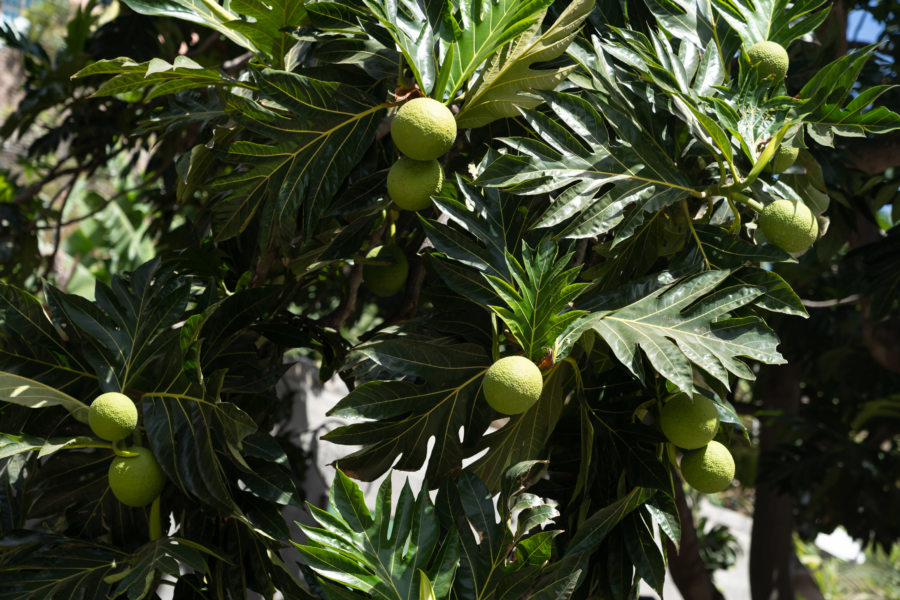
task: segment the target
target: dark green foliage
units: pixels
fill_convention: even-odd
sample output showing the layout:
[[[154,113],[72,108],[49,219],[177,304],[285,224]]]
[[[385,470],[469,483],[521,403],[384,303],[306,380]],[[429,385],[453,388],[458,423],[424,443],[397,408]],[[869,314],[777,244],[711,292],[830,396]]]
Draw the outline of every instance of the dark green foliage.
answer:
[[[660,540],[681,538],[669,458],[652,415],[661,399],[678,390],[716,399],[725,438],[739,433],[746,397],[760,403],[756,373],[788,359],[802,365],[809,402],[792,425],[804,440],[761,459],[761,476],[803,496],[812,517],[797,520],[804,535],[844,523],[855,536],[888,544],[898,535],[885,516],[886,474],[896,472],[896,377],[865,351],[872,330],[896,318],[896,233],[896,181],[891,174],[860,180],[831,146],[900,129],[896,107],[872,105],[895,94],[876,77],[875,46],[812,60],[807,36],[820,36],[829,11],[821,0],[607,2],[356,0],[346,2],[127,0],[109,20],[88,8],[76,11],[58,55],[8,29],[1,36],[26,59],[26,96],[0,129],[0,137],[28,139],[26,156],[0,180],[0,400],[0,598],[153,598],[163,575],[173,577],[176,598],[242,598],[247,591],[290,598],[631,599],[640,580],[661,591],[667,558]],[[317,524],[295,529],[281,510],[302,505],[297,483],[308,459],[279,432],[294,410],[274,392],[288,355],[317,359],[323,379],[339,373],[351,390],[328,414],[346,420],[323,439],[355,448],[339,459],[328,507],[308,507]],[[432,209],[397,212],[385,193],[385,177],[397,153],[387,134],[397,104],[421,94],[452,107],[461,131],[442,161],[446,182]],[[109,493],[105,472],[116,448],[89,435],[85,403],[101,391],[123,391],[141,407],[136,440],[150,448],[167,476],[161,538],[153,512],[123,507]],[[519,353],[538,364],[544,376],[543,396],[521,415],[503,419],[483,399],[482,377],[497,357]],[[806,204],[830,228],[799,261],[755,236],[757,212],[779,197]],[[366,253],[393,244],[410,260],[404,292],[382,299],[361,287]],[[791,47],[788,79],[762,84],[740,50],[764,39]],[[371,512],[353,478],[371,481],[393,470],[424,471],[425,489],[402,488],[395,506],[388,478]],[[801,150],[796,165],[776,176],[767,166],[784,143]],[[301,581],[279,552],[297,547],[303,559]],[[849,297],[823,313],[815,303],[833,289]],[[869,244],[856,230],[881,218]]]

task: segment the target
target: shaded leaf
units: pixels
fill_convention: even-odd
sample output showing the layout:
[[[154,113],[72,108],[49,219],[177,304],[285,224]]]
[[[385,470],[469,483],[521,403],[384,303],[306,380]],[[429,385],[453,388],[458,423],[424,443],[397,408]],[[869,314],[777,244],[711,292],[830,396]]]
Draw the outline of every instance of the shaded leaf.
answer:
[[[323,578],[365,593],[370,597],[388,600],[406,600],[425,594],[425,598],[436,596],[431,582],[452,577],[457,565],[454,536],[440,539],[438,522],[426,490],[415,497],[408,483],[404,484],[392,515],[391,496],[391,477],[387,478],[378,491],[374,516],[367,508],[362,492],[354,482],[338,470],[329,495],[329,508],[327,512],[310,505],[311,514],[320,527],[300,526],[310,541],[308,545],[295,544],[313,571]],[[338,594],[329,597],[340,598],[353,596]],[[336,590],[329,585],[326,589]]]
[[[89,406],[57,389],[33,380],[10,373],[0,371],[0,400],[34,409],[38,409],[50,406],[61,406],[67,410],[79,421],[83,423],[88,423],[87,413]]]
[[[652,496],[653,492],[645,488],[633,488],[630,492],[607,506],[597,511],[579,525],[565,551],[565,556],[570,557],[582,553],[591,551],[597,546],[603,542],[609,532],[630,513],[642,505]]]
[[[336,461],[339,467],[356,478],[371,481],[392,467],[403,470],[417,470],[424,464],[429,437],[435,440],[425,477],[430,485],[437,486],[443,477],[461,468],[462,459],[467,453],[459,439],[459,429],[465,426],[468,436],[477,436],[488,426],[487,409],[476,410],[475,403],[481,378],[490,362],[481,347],[468,344],[443,345],[419,340],[400,338],[376,342],[358,349],[367,357],[392,372],[419,379],[422,383],[408,381],[372,381],[356,388],[329,411],[328,415],[375,420],[352,424],[332,430],[323,438],[338,444],[362,444],[363,448]]]
[[[309,236],[350,171],[358,162],[373,140],[378,112],[384,107],[375,104],[362,93],[343,84],[312,79],[298,74],[266,69],[259,74],[260,91],[269,99],[286,109],[276,111],[252,100],[234,95],[226,96],[224,104],[229,115],[250,131],[268,138],[269,144],[240,139],[229,146],[222,156],[226,161],[244,166],[234,174],[216,180],[213,188],[229,194],[213,207],[215,239],[227,239],[243,232],[257,214],[260,218],[259,243],[261,248],[269,248],[275,244],[290,245],[300,220],[302,234]]]

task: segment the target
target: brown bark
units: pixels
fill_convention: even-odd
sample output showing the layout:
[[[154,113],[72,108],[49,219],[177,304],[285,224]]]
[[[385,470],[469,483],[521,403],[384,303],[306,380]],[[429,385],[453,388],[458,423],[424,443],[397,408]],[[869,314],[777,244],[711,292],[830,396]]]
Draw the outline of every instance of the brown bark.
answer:
[[[792,497],[779,492],[774,486],[763,481],[757,481],[749,561],[752,600],[794,600],[795,596],[792,578],[792,564],[795,556],[792,535],[794,527]],[[780,411],[786,414],[795,414],[799,405],[802,374],[798,365],[790,365],[767,368],[764,409]],[[760,425],[759,451],[761,456],[774,451],[777,445],[790,438],[790,433],[764,421]]]
[[[863,342],[873,359],[881,366],[892,371],[900,373],[900,343],[900,319],[893,317],[876,321],[871,318],[869,298],[863,297],[860,302],[861,310],[861,325]],[[878,226],[863,215],[858,215],[855,232],[850,239],[850,246],[855,249],[865,245],[880,241],[883,234]]]
[[[849,138],[841,141],[840,145],[847,153],[853,166],[869,175],[878,175],[890,168],[900,166],[900,136],[893,134],[880,136],[874,139],[860,138]]]
[[[680,544],[677,549],[671,541],[667,540],[667,554],[670,573],[683,598],[693,600],[724,600],[724,597],[715,586],[700,557],[697,534],[691,509],[688,505],[677,473],[673,473],[676,481],[675,488],[675,500],[678,511],[681,530]]]

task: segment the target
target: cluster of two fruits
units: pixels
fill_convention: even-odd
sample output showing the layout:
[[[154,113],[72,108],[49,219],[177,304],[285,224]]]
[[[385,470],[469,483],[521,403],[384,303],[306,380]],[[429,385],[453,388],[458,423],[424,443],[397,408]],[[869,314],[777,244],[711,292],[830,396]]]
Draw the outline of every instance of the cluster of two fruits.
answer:
[[[121,451],[116,450],[117,455],[111,462],[108,473],[109,486],[115,497],[123,504],[135,507],[141,507],[149,504],[159,496],[165,485],[165,476],[150,449],[139,446],[132,446]],[[89,410],[89,424],[96,437],[118,444],[132,434],[138,424],[138,413],[134,402],[126,395],[116,392],[100,394],[91,404]]]
[[[421,97],[408,101],[401,106],[391,123],[391,136],[395,146],[403,155],[396,160],[388,172],[387,187],[390,198],[398,208],[411,211],[423,210],[431,206],[431,197],[441,193],[444,179],[443,171],[438,159],[450,149],[455,140],[457,131],[455,119],[451,111],[443,104],[433,99]],[[392,296],[402,289],[408,276],[408,262],[403,252],[396,244],[387,243],[371,249],[367,254],[363,274],[363,279],[368,289],[377,296],[386,297]]]
[[[701,395],[691,397],[683,392],[670,398],[659,411],[659,425],[666,439],[675,446],[683,450],[680,469],[683,478],[694,489],[703,493],[715,493],[726,489],[734,479],[735,465],[732,455],[724,445],[714,440],[719,424],[718,410],[715,402]]]
[[[818,235],[818,224],[815,216],[805,204],[787,199],[779,199],[763,207],[757,224],[768,241],[790,253],[797,255],[806,252],[815,241]],[[762,41],[749,47],[746,52],[749,61],[757,70],[759,78],[779,82],[785,78],[789,65],[789,57],[784,47],[773,41]],[[770,171],[777,174],[781,173],[793,165],[799,156],[799,148],[781,145],[777,149],[768,167]]]

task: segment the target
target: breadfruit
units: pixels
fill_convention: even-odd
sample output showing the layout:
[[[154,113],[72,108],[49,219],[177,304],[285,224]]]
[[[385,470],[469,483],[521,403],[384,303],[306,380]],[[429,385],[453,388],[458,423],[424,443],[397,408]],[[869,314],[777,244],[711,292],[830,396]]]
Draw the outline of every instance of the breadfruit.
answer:
[[[775,245],[792,254],[801,254],[807,251],[817,238],[818,226],[815,216],[805,204],[785,199],[780,199],[765,206],[760,214],[758,224],[767,239]]]
[[[457,130],[455,118],[451,111],[441,102],[428,98],[415,98],[402,105],[391,122],[391,135],[395,145],[404,155],[415,160],[426,161],[435,159],[446,153],[452,145],[456,137]]]
[[[394,243],[372,248],[366,255],[366,261],[363,267],[363,281],[366,287],[375,295],[381,297],[387,297],[392,296],[398,292],[404,287],[408,274],[408,262],[402,250]]]
[[[483,381],[483,393],[489,405],[502,414],[511,415],[518,414],[526,411],[539,399],[543,386],[543,378],[540,370],[532,361],[522,356],[508,356],[500,359],[491,365],[486,374]]]
[[[89,408],[89,425],[95,435],[102,439],[110,441],[119,441],[128,436],[136,427],[138,420],[138,413],[134,402],[127,396],[118,392],[107,392],[94,399]]]
[[[387,176],[387,188],[390,197],[397,206],[404,210],[416,211],[425,209],[431,206],[431,196],[439,194],[443,184],[443,173],[438,160],[423,161],[415,160],[404,156],[399,158],[391,167]]]
[[[660,410],[659,424],[666,438],[676,446],[686,449],[696,449],[707,445],[714,437],[719,425],[718,413],[715,402],[703,396],[699,395],[692,397],[683,393],[675,396],[667,401]]]
[[[731,454],[727,448],[719,442],[711,441],[705,447],[685,452],[681,460],[680,469],[684,480],[694,489],[703,493],[715,493],[726,489],[734,478],[735,464]]]
[[[751,63],[757,66],[760,79],[773,75],[776,81],[782,80],[788,71],[789,61],[788,55],[784,47],[775,42],[769,41],[765,41],[753,45],[747,50],[747,54]]]
[[[778,147],[772,160],[769,164],[771,172],[778,174],[784,171],[794,164],[798,157],[799,153],[799,148],[794,148],[782,145]]]
[[[150,449],[142,447],[133,447],[128,450],[137,453],[135,457],[116,456],[111,462],[108,473],[109,485],[115,497],[123,504],[134,507],[140,507],[148,505],[161,494],[166,480],[163,472]]]

